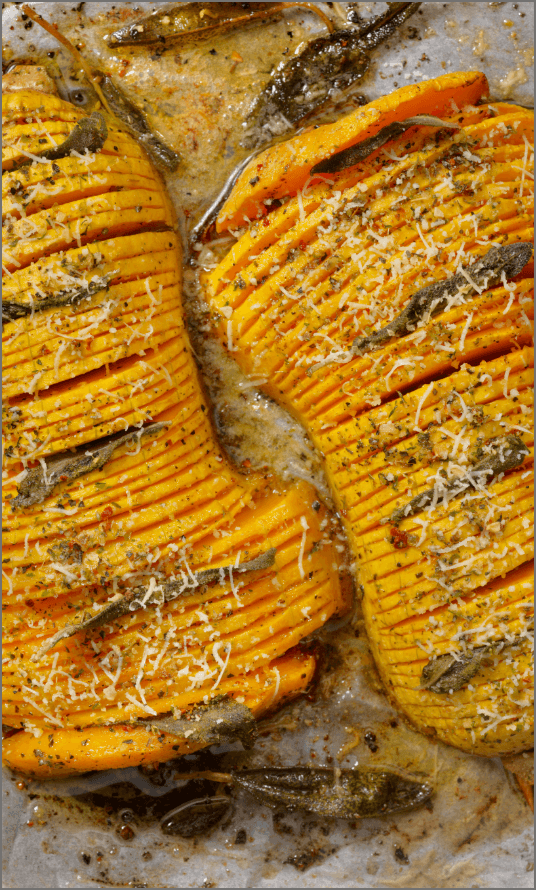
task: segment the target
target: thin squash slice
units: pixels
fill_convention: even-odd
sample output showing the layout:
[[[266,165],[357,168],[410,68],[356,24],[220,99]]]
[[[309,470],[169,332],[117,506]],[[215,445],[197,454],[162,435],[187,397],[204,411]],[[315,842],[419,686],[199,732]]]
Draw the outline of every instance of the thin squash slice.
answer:
[[[487,79],[477,72],[446,75],[379,99],[331,125],[307,132],[262,153],[241,176],[218,217],[217,231],[241,227],[234,244],[202,281],[217,331],[243,370],[268,380],[262,387],[302,422],[323,458],[327,476],[357,561],[367,627],[378,670],[395,705],[420,730],[465,751],[493,756],[532,748],[533,374],[532,331],[533,307],[533,115],[526,109],[487,100]],[[422,121],[347,165],[345,149],[365,142],[392,122],[433,114],[440,122]],[[508,256],[519,258],[512,267],[501,265]]]
[[[154,762],[196,750],[209,743],[182,729],[162,731],[157,721],[192,716],[212,702],[229,702],[250,720],[305,690],[312,680],[316,659],[300,642],[348,605],[322,508],[308,484],[282,485],[259,473],[240,474],[228,461],[215,439],[184,324],[181,297],[180,249],[169,200],[156,173],[135,141],[108,120],[108,135],[100,152],[72,153],[52,164],[39,158],[43,138],[56,145],[66,139],[84,114],[59,98],[27,89],[3,94],[5,171],[3,180],[4,272],[3,307],[4,428],[3,573],[4,639],[3,720],[9,729],[4,745],[4,761],[14,769],[42,776]]]

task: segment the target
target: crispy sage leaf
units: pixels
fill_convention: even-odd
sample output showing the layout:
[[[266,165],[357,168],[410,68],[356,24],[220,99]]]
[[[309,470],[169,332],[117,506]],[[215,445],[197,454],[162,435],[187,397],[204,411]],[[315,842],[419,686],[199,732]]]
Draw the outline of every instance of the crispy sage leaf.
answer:
[[[137,140],[142,144],[157,168],[164,171],[173,172],[177,167],[180,161],[179,155],[170,148],[150,130],[144,115],[122,92],[108,75],[100,75],[100,87],[112,112],[130,129]]]
[[[407,130],[414,126],[427,126],[441,128],[459,129],[459,124],[446,122],[438,118],[422,114],[407,118],[400,122],[394,122],[384,127],[375,135],[332,155],[327,159],[316,164],[311,170],[311,175],[319,173],[335,173],[351,167],[364,160],[389,141],[401,135]]]
[[[238,26],[259,16],[259,12],[268,15],[281,10],[282,4],[271,2],[239,3],[235,2],[191,2],[179,4],[163,11],[154,13],[134,23],[125,26],[112,33],[106,40],[111,47],[123,46],[152,45],[163,46],[176,43],[185,39],[189,40],[212,35]]]
[[[90,298],[100,291],[106,289],[113,273],[101,277],[77,288],[70,288],[54,293],[42,295],[28,293],[23,296],[24,302],[7,300],[2,300],[2,314],[4,323],[20,317],[28,316],[34,311],[42,311],[46,309],[69,305],[75,305],[84,299]]]
[[[428,800],[433,792],[431,785],[415,776],[390,768],[361,768],[352,770],[313,769],[297,767],[288,769],[256,769],[233,773],[233,780],[240,787],[248,791],[258,802],[274,807],[283,806],[290,810],[303,810],[323,816],[350,819],[379,816],[415,808]]]
[[[161,830],[165,835],[185,837],[192,837],[197,835],[204,834],[217,824],[227,812],[232,802],[231,798],[223,795],[199,798],[188,801],[168,812],[160,823]]]
[[[390,3],[388,10],[367,23],[364,29],[347,28],[336,31],[326,37],[319,37],[307,44],[303,51],[286,62],[281,63],[255,103],[249,118],[244,144],[251,148],[288,130],[290,124],[297,122],[323,103],[336,91],[342,90],[363,77],[369,66],[371,52],[381,43],[393,35],[398,27],[419,9],[421,3]]]
[[[187,595],[200,587],[218,582],[222,583],[233,574],[262,570],[271,567],[275,561],[276,547],[269,550],[255,558],[238,566],[230,565],[198,572],[193,577],[184,573],[180,581],[162,581],[151,592],[147,587],[139,586],[132,589],[105,604],[98,612],[86,613],[82,620],[66,626],[47,641],[32,657],[32,661],[37,662],[60,641],[81,632],[88,633],[113,621],[127,613],[145,607],[170,601],[182,595]]]
[[[36,156],[44,160],[54,161],[69,156],[73,150],[83,155],[87,151],[94,153],[99,152],[106,140],[108,133],[107,125],[101,113],[94,112],[78,121],[68,137],[60,144],[35,152]],[[11,167],[10,172],[30,164],[32,159],[24,158],[13,163]]]
[[[106,140],[108,133],[107,125],[101,113],[93,112],[89,117],[85,117],[78,121],[65,141],[40,153],[40,157],[50,160],[56,160],[69,156],[72,150],[84,155],[86,151],[93,153],[100,151]]]
[[[439,496],[439,503],[446,497],[451,500],[478,486],[486,485],[489,478],[508,471],[522,464],[529,451],[521,439],[515,435],[510,435],[499,437],[491,443],[493,449],[490,455],[478,463],[469,468],[465,476],[453,480],[445,481],[439,493],[435,487],[416,496],[403,506],[394,510],[390,517],[390,521],[396,524],[408,517],[419,513],[433,502],[435,496]]]
[[[23,480],[19,483],[17,496],[10,501],[12,510],[25,508],[44,501],[60,483],[74,480],[95,470],[99,470],[107,463],[118,448],[140,442],[141,438],[158,433],[170,424],[164,422],[152,424],[135,432],[129,432],[111,437],[104,444],[90,443],[81,447],[77,454],[59,455],[44,460],[45,465],[28,470]]]
[[[364,338],[355,338],[352,347],[353,352],[360,355],[377,348],[395,337],[401,337],[413,331],[428,315],[432,316],[444,310],[450,298],[463,288],[473,289],[471,281],[479,288],[487,289],[501,282],[503,273],[507,279],[517,276],[532,257],[534,247],[527,241],[501,246],[493,246],[483,257],[448,279],[423,287],[412,296],[404,310],[386,326]]]
[[[451,691],[457,691],[467,684],[479,670],[483,660],[490,652],[490,646],[480,646],[465,654],[461,653],[457,657],[447,654],[431,660],[424,666],[421,676],[421,684],[419,688],[442,694],[447,694]]]
[[[204,705],[198,706],[183,714],[171,717],[157,718],[141,721],[143,725],[186,739],[191,742],[207,745],[219,744],[239,739],[245,748],[252,748],[257,734],[257,723],[252,712],[247,706],[227,697],[221,696]]]
[[[474,647],[471,651],[455,655],[447,654],[432,659],[425,665],[421,674],[421,689],[426,689],[439,694],[446,694],[460,690],[477,674],[485,658],[493,654],[500,647],[518,645],[524,638],[519,636],[512,639],[498,639],[486,644]],[[527,628],[528,632],[533,628]]]

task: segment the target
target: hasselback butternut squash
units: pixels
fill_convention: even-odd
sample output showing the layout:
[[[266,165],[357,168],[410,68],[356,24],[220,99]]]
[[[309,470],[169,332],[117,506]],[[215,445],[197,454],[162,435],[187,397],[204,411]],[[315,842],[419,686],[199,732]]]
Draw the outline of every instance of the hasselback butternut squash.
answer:
[[[231,229],[238,239],[213,271],[203,273],[203,285],[219,334],[243,369],[268,381],[262,387],[303,423],[323,457],[328,478],[358,564],[367,628],[379,671],[394,703],[420,729],[464,750],[487,755],[514,753],[532,746],[532,412],[533,177],[532,114],[524,108],[488,101],[486,77],[477,72],[451,74],[403,89],[359,109],[337,123],[312,130],[265,151],[244,171],[218,217],[217,230]],[[373,138],[391,124],[431,113],[441,121],[421,120],[375,149]],[[348,165],[347,148],[370,140],[370,155]]]
[[[325,530],[325,513],[307,484],[284,486],[261,474],[240,475],[227,460],[215,439],[186,333],[182,311],[180,249],[168,196],[141,148],[110,119],[102,147],[47,161],[42,147],[58,146],[71,135],[84,114],[68,103],[38,90],[25,89],[3,94],[3,149],[4,327],[3,331],[4,405],[4,628],[3,719],[11,731],[4,743],[4,760],[13,768],[42,776],[156,761],[200,748],[207,742],[153,725],[161,716],[192,714],[196,708],[222,696],[257,716],[307,688],[314,670],[315,657],[296,645],[345,605],[334,551]]]

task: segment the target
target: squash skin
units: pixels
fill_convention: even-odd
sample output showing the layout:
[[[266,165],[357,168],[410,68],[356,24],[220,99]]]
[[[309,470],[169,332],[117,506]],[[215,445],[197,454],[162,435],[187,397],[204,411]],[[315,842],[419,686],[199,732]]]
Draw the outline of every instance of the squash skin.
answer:
[[[256,182],[246,170],[219,215],[218,230],[252,219],[216,269],[204,276],[204,288],[220,337],[225,343],[232,322],[233,355],[244,371],[269,379],[262,389],[292,412],[306,428],[323,458],[328,479],[358,565],[368,637],[387,693],[397,708],[421,731],[468,752],[490,756],[512,754],[532,747],[533,716],[530,681],[532,662],[529,639],[532,587],[532,337],[533,263],[529,263],[515,281],[491,287],[430,318],[424,326],[362,357],[351,352],[354,340],[380,328],[397,313],[420,286],[453,275],[460,255],[467,266],[494,245],[533,241],[531,113],[499,102],[480,105],[488,91],[484,75],[471,72],[441,77],[391,94],[330,125],[269,149],[259,158]],[[435,474],[448,467],[461,474],[475,459],[476,450],[506,432],[519,433],[530,453],[521,467],[488,482],[486,491],[464,506],[462,499],[392,524],[391,513],[434,484]],[[410,102],[412,115],[432,113],[461,125],[461,131],[410,130],[361,163],[321,181],[306,179],[312,166],[351,143],[367,138],[387,123],[407,117]],[[488,659],[469,685],[444,696],[419,687],[422,669],[432,657],[482,642],[481,625],[487,625],[484,635],[508,642],[494,658]],[[375,124],[361,129],[358,117]]]
[[[222,693],[244,702],[258,716],[306,690],[314,672],[315,657],[296,646],[349,603],[338,576],[334,549],[324,532],[325,509],[318,510],[313,488],[303,483],[285,486],[265,474],[241,474],[228,462],[215,437],[185,329],[181,301],[181,259],[172,206],[160,180],[138,144],[109,120],[107,141],[93,159],[72,157],[15,169],[15,164],[40,150],[43,129],[61,143],[83,114],[58,98],[31,89],[3,94],[5,170],[3,196],[5,259],[4,299],[23,302],[33,293],[33,312],[8,323],[3,330],[5,446],[3,603],[4,611],[3,723],[19,731],[4,740],[4,761],[13,769],[42,776],[160,761],[201,747],[183,739],[149,732],[135,721],[179,709],[184,712]],[[128,613],[91,635],[74,634],[35,662],[32,657],[52,635],[132,584],[249,561],[273,546],[277,550],[272,568],[235,576],[235,580],[190,590],[182,598]],[[120,446],[103,468],[60,483],[42,502],[19,510],[11,507],[22,471],[73,448],[83,449],[96,439],[155,422],[165,422],[164,429],[139,439],[139,448]],[[46,307],[48,295],[96,278],[103,286],[92,296],[69,305]],[[117,741],[126,726],[134,731],[128,749]]]

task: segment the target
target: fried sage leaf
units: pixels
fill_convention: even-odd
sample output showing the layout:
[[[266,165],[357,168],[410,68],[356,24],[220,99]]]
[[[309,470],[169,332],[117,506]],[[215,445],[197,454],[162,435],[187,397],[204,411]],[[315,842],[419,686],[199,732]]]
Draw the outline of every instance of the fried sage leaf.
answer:
[[[395,337],[401,337],[415,330],[418,325],[428,317],[443,311],[448,304],[448,300],[462,289],[472,290],[476,288],[487,289],[500,283],[504,274],[507,279],[516,277],[530,260],[533,253],[533,245],[527,241],[501,246],[493,246],[483,257],[450,278],[421,288],[410,299],[404,310],[387,325],[365,338],[355,338],[351,350],[356,354],[361,355],[377,348]]]
[[[32,657],[32,661],[37,662],[63,639],[69,638],[80,632],[89,633],[132,611],[152,605],[159,605],[196,590],[200,587],[218,582],[222,583],[233,574],[262,570],[271,567],[275,561],[276,547],[269,550],[255,558],[238,566],[230,565],[198,572],[194,575],[183,573],[180,581],[162,581],[151,588],[140,586],[131,589],[105,604],[99,611],[85,614],[80,621],[66,626],[47,641]]]
[[[40,157],[50,160],[57,160],[68,156],[73,151],[83,154],[87,151],[91,153],[96,153],[103,147],[108,135],[108,129],[103,116],[97,112],[93,112],[89,117],[85,117],[78,121],[68,137],[63,142],[40,153]]]
[[[480,669],[483,660],[490,652],[490,646],[480,646],[467,653],[461,653],[456,657],[449,654],[443,655],[428,662],[422,670],[420,689],[426,689],[436,693],[447,694],[451,691],[458,691],[470,681]]]
[[[262,570],[269,568],[274,565],[276,552],[276,548],[273,547],[253,559],[240,564],[236,567],[235,565],[229,565],[217,568],[205,570],[195,574],[195,579],[196,583],[189,585],[195,587],[218,582],[222,583],[233,574]]]
[[[175,152],[150,130],[144,115],[122,92],[108,75],[100,74],[100,87],[112,112],[129,128],[136,139],[142,144],[157,168],[164,171],[173,172],[177,167],[180,161],[179,155]]]
[[[257,734],[257,723],[252,712],[247,706],[227,697],[221,696],[205,705],[199,706],[183,714],[177,716],[160,718],[141,721],[143,725],[186,739],[191,742],[207,745],[219,744],[239,739],[245,748],[252,748]]]
[[[439,694],[446,694],[460,690],[477,674],[485,658],[495,653],[500,648],[519,645],[525,637],[518,636],[512,639],[497,639],[485,644],[476,647],[465,653],[459,653],[455,656],[451,654],[442,655],[432,659],[425,665],[421,674],[421,689],[426,689]],[[534,628],[528,627],[526,632],[532,632]]]
[[[194,799],[186,802],[167,813],[160,823],[160,827],[163,834],[172,836],[189,837],[204,834],[216,825],[227,812],[232,802],[230,797],[222,795]]]
[[[197,40],[238,27],[258,18],[267,18],[294,6],[307,8],[319,15],[331,31],[331,24],[322,11],[316,8],[314,3],[247,2],[243,3],[229,2],[191,2],[180,4],[161,12],[156,12],[137,22],[128,25],[112,33],[107,39],[108,44],[113,47],[121,46],[154,45],[161,47],[183,41]]]
[[[347,354],[347,360],[351,360],[353,355],[363,355],[380,347],[396,337],[402,337],[414,331],[418,326],[446,308],[450,298],[458,294],[463,301],[467,292],[476,289],[481,291],[501,283],[503,275],[508,279],[517,276],[532,257],[534,247],[528,242],[519,242],[514,244],[493,247],[481,258],[471,265],[464,268],[450,278],[426,286],[418,290],[410,299],[405,309],[388,324],[366,337],[356,338]],[[309,377],[317,370],[333,362],[329,357],[308,368],[306,373]]]
[[[492,451],[486,458],[469,468],[465,476],[444,482],[440,489],[433,488],[423,492],[412,499],[405,505],[393,511],[389,521],[396,524],[408,517],[419,513],[433,502],[436,497],[440,503],[445,499],[451,500],[463,494],[469,490],[482,487],[492,477],[512,469],[522,464],[529,451],[521,439],[514,434],[498,438],[491,443]]]
[[[75,305],[84,299],[90,298],[100,291],[106,289],[114,273],[111,273],[84,284],[77,288],[70,288],[55,293],[45,294],[34,294],[28,293],[24,295],[24,302],[7,300],[2,300],[2,314],[4,323],[29,315],[34,311],[42,311],[46,309],[59,307],[67,305]]]
[[[351,770],[312,769],[297,767],[288,769],[257,769],[234,773],[233,780],[240,787],[246,790],[259,802],[274,807],[283,806],[290,810],[303,810],[323,816],[350,819],[379,816],[415,808],[428,800],[433,792],[431,785],[415,776],[390,768],[362,768]]]
[[[400,122],[394,122],[384,127],[375,135],[332,155],[327,159],[316,164],[311,170],[311,175],[319,173],[335,173],[351,167],[364,160],[389,141],[401,135],[413,126],[427,126],[441,128],[459,129],[459,124],[446,122],[438,118],[422,114],[407,118]]]
[[[19,483],[16,497],[11,500],[12,510],[22,509],[44,501],[60,483],[74,480],[90,472],[101,469],[107,463],[118,448],[140,442],[143,437],[157,433],[166,428],[170,424],[163,422],[150,425],[137,431],[116,435],[103,444],[92,443],[82,446],[77,454],[59,455],[43,460],[41,466],[28,470],[23,480]]]
[[[398,27],[419,9],[421,3],[390,3],[387,11],[373,19],[361,31],[354,28],[338,30],[327,37],[319,37],[307,44],[304,50],[288,61],[279,65],[271,79],[253,106],[244,141],[245,146],[253,147],[286,131],[290,125],[300,120],[323,103],[336,91],[342,90],[363,77],[370,64],[370,53],[381,43],[393,35]]]
[[[54,161],[69,156],[73,150],[83,155],[86,151],[93,153],[100,151],[106,140],[108,133],[107,126],[103,116],[99,112],[94,112],[78,121],[68,137],[62,143],[42,150],[35,153],[40,159]],[[24,158],[13,163],[10,169],[11,172],[21,167],[26,166],[32,162],[29,158]]]

